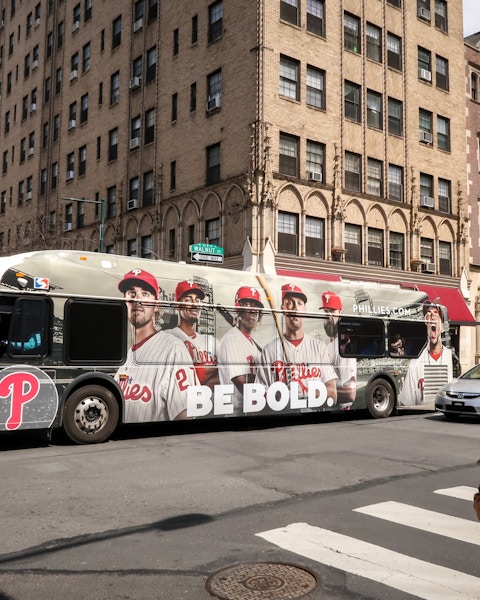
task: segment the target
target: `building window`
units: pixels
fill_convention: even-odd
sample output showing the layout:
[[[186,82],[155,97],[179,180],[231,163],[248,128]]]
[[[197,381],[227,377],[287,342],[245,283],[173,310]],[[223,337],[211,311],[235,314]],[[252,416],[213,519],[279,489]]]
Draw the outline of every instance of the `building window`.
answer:
[[[420,141],[431,144],[433,140],[432,127],[432,122],[433,116],[431,112],[423,109],[419,109],[419,137]]]
[[[397,166],[398,165],[389,164],[388,171],[388,199],[393,201],[404,202],[403,189],[404,189],[403,182],[403,167]]]
[[[439,271],[441,275],[452,276],[452,248],[451,243],[439,241]]]
[[[47,35],[46,48],[46,56],[47,58],[51,56],[52,55],[53,45],[53,32],[49,32]],[[12,48],[12,53],[13,51],[13,46]]]
[[[110,86],[110,104],[113,105],[119,102],[120,96],[120,74],[117,70],[117,72],[111,75]]]
[[[179,51],[179,30],[177,27],[173,32],[173,54],[174,56],[178,55]]]
[[[108,156],[108,160],[111,161],[116,160],[118,155],[118,129],[116,128],[109,131],[109,139]]]
[[[316,35],[324,37],[325,35],[325,4],[324,0],[307,0],[307,5],[306,9],[307,13],[307,31]]]
[[[70,80],[72,81],[78,77],[79,56],[79,55],[78,51],[71,56],[71,67]]]
[[[137,242],[135,238],[134,238],[127,240],[127,256],[137,256]]]
[[[283,174],[295,177],[299,177],[299,166],[298,162],[299,148],[299,138],[285,133],[280,133],[279,148],[279,172]]]
[[[422,236],[420,244],[420,258],[424,264],[430,264],[434,263],[434,242],[432,239],[424,238]]]
[[[25,161],[26,157],[26,138],[22,138],[20,142],[20,164],[21,164]]]
[[[349,190],[357,191],[361,192],[361,186],[362,182],[361,175],[361,156],[357,154],[350,152],[345,152],[345,188]]]
[[[436,69],[436,86],[440,89],[448,91],[449,89],[449,64],[448,60],[436,54],[436,63],[435,61]]]
[[[384,243],[383,238],[384,236],[383,231],[379,229],[368,227],[368,264],[376,266],[384,266],[384,251],[383,253]]]
[[[402,45],[401,38],[391,33],[387,33],[387,62],[388,66],[397,70],[402,70]]]
[[[91,54],[90,43],[88,43],[83,46],[82,53],[82,72],[85,73],[89,71],[90,70],[91,62]]]
[[[170,190],[174,190],[176,187],[176,161],[171,161],[170,166]]]
[[[421,19],[425,21],[430,22],[431,21],[430,0],[417,0],[417,16]]]
[[[171,95],[171,120],[172,122],[176,122],[177,118],[178,108],[178,95],[179,94],[175,93]]]
[[[116,186],[112,186],[107,189],[107,215],[106,215],[108,219],[116,217]]]
[[[345,80],[344,87],[344,105],[345,117],[357,122],[361,122],[361,86],[352,82]]]
[[[147,56],[146,79],[146,83],[149,83],[155,80],[156,76],[157,51],[156,46],[155,46],[147,51]]]
[[[280,19],[294,25],[299,25],[299,0],[280,0]]]
[[[479,97],[478,92],[478,85],[479,79],[477,75],[477,74],[472,72],[471,74],[470,83],[470,90],[471,100],[476,101],[477,101]]]
[[[350,224],[345,224],[344,237],[345,241],[346,257],[346,262],[361,264],[362,260],[362,245],[361,226]]]
[[[44,82],[44,103],[48,103],[50,99],[51,89],[51,81],[50,77],[47,77]]]
[[[448,32],[448,23],[447,2],[444,0],[435,0],[435,27],[440,30],[444,32]]]
[[[326,105],[325,100],[325,71],[311,66],[307,64],[306,85],[306,104],[321,109],[325,109]]]
[[[144,140],[144,143],[147,144],[154,141],[155,135],[155,109],[153,108],[146,111],[145,114]]]
[[[197,86],[196,82],[195,82],[190,85],[190,112],[195,112],[196,110],[197,96]]]
[[[53,121],[53,134],[52,138],[54,142],[58,141],[60,132],[60,114],[59,116],[58,114],[54,116]]]
[[[91,19],[92,15],[92,6],[93,0],[85,0],[84,5],[84,22],[86,22]]]
[[[86,145],[80,147],[78,153],[79,159],[78,176],[85,175],[86,171],[86,151],[87,153]]]
[[[221,104],[222,78],[222,73],[220,69],[207,76],[207,102],[206,106],[207,112],[210,112],[220,108]]]
[[[74,153],[72,152],[67,155],[67,172],[66,179],[68,180],[73,179],[74,175],[74,169],[75,165],[74,160]]]
[[[81,97],[80,105],[81,103],[80,122],[81,123],[85,123],[88,119],[88,92]]]
[[[220,143],[209,146],[206,150],[206,160],[207,164],[206,185],[211,185],[220,182],[220,167],[221,163],[220,161],[221,157],[220,152]]]
[[[24,197],[24,182],[23,180],[18,183],[18,206],[22,206],[23,205]]]
[[[69,105],[69,108],[68,130],[74,129],[76,126],[76,110],[77,106],[75,101]]]
[[[30,73],[30,54],[27,54],[24,59],[24,79],[28,78]]]
[[[119,16],[113,21],[112,26],[112,50],[119,46],[121,42],[121,28],[122,30],[121,16]]]
[[[77,202],[77,228],[83,227],[85,224],[85,203],[83,202]]]
[[[383,163],[379,161],[372,158],[367,158],[367,193],[379,197],[383,197]]]
[[[424,173],[420,173],[420,205],[429,208],[435,208],[430,204],[433,204],[433,177],[430,175]]]
[[[382,63],[382,30],[378,27],[367,22],[366,27],[366,54],[368,58],[376,62]]]
[[[137,115],[137,116],[131,119],[130,132],[130,138],[131,142],[130,147],[132,150],[132,140],[139,140],[140,137],[141,123],[140,115]]]
[[[446,118],[441,116],[437,116],[437,142],[438,148],[446,151],[450,151],[450,120]]]
[[[371,90],[367,90],[367,122],[368,126],[378,129],[383,129],[383,122],[382,99],[382,94],[376,92]]]
[[[142,56],[140,56],[133,60],[132,65],[132,77],[136,77],[141,78],[143,70],[143,60]]]
[[[62,82],[62,69],[61,67],[56,70],[55,79],[55,94],[57,95],[61,92]]]
[[[278,212],[278,253],[281,253],[298,255],[298,215],[293,213],[283,212]]]
[[[168,241],[168,245],[167,258],[171,259],[175,258],[176,246],[176,231],[175,229],[171,229],[169,230]]]
[[[56,162],[52,164],[51,171],[51,188],[52,190],[56,189],[58,181],[58,175],[59,171],[57,162]]]
[[[402,136],[403,134],[403,104],[401,101],[388,97],[388,132],[395,135]]]
[[[205,234],[206,242],[212,244],[216,245],[220,245],[220,218],[215,218],[205,221]]]
[[[137,176],[130,179],[129,184],[129,193],[128,204],[127,209],[130,210],[134,209],[138,207],[139,193],[139,177]]]
[[[145,208],[145,206],[150,206],[154,204],[154,175],[153,171],[149,171],[143,174],[143,200],[142,204]]]
[[[324,234],[325,224],[323,219],[314,217],[306,216],[305,227],[305,255],[311,257],[324,258],[324,249],[325,245],[324,238]]]
[[[311,181],[323,182],[324,180],[325,145],[320,143],[309,140],[307,140],[306,153],[306,157],[307,179]]]
[[[141,236],[141,243],[140,254],[142,258],[144,258],[151,259],[153,255],[152,252],[152,239],[151,235]]]
[[[356,16],[349,13],[344,13],[344,48],[352,51],[357,53],[361,52],[360,35],[360,19]]]
[[[214,3],[209,6],[208,37],[208,42],[210,43],[215,41],[221,38],[223,34],[223,4],[221,0]]]
[[[423,81],[431,83],[432,75],[431,73],[432,69],[431,56],[431,52],[428,50],[419,46],[418,49],[418,77]]]
[[[193,45],[197,43],[198,41],[198,15],[194,15],[192,18],[191,23],[191,44]]]
[[[148,0],[148,18],[149,22],[150,22],[157,19],[158,11],[158,0]]]
[[[297,101],[300,99],[299,80],[299,69],[300,65],[298,61],[285,56],[280,56],[280,74],[279,91],[280,95]]]
[[[445,179],[439,178],[438,181],[438,200],[439,204],[438,208],[440,212],[451,213],[451,182]]]
[[[389,263],[391,268],[404,269],[404,234],[394,232],[390,232],[389,251]]]

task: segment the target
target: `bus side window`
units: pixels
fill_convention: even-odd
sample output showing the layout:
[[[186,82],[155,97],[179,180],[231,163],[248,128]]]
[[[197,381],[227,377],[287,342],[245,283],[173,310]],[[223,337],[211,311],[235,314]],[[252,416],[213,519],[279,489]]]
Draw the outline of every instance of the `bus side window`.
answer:
[[[389,345],[388,350],[390,356],[394,358],[400,357],[407,358],[417,358],[424,347],[426,342],[427,331],[426,333],[426,324],[422,321],[390,321],[388,325],[388,341]]]
[[[19,298],[16,302],[11,322],[8,343],[8,354],[12,356],[22,356],[26,355],[39,357],[48,354],[49,346],[50,317],[51,313],[51,300],[44,298]]]
[[[338,324],[339,338],[339,347],[340,355],[346,357],[367,357],[374,358],[383,357],[385,353],[385,339],[384,324],[382,320],[377,319],[341,317]]]

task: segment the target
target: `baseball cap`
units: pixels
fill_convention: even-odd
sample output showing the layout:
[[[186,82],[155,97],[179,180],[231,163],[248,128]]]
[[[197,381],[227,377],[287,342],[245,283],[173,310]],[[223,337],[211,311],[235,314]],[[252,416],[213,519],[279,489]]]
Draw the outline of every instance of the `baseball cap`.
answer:
[[[303,291],[302,292],[301,288],[293,284],[286,284],[281,287],[282,294],[282,303],[286,296],[291,295],[299,297],[305,302],[307,302],[307,298]]]
[[[155,277],[147,271],[135,268],[125,274],[123,279],[118,283],[118,289],[123,293],[124,293],[133,286],[137,285],[153,292],[157,299],[161,290]]]
[[[443,323],[444,317],[444,311],[442,306],[434,302],[429,301],[425,301],[423,304],[423,311],[424,317],[430,309],[433,309],[437,311]]]
[[[265,307],[261,301],[259,292],[255,288],[246,286],[242,286],[237,290],[235,298],[235,305],[237,306],[241,305],[239,303],[240,300],[248,300],[254,302],[262,308]]]
[[[322,306],[319,308],[323,309],[342,310],[342,303],[340,297],[336,293],[329,291],[322,293]]]
[[[199,296],[202,300],[205,296],[205,292],[194,282],[190,280],[186,280],[178,283],[175,290],[175,301],[179,301],[183,295],[189,292],[192,292]]]

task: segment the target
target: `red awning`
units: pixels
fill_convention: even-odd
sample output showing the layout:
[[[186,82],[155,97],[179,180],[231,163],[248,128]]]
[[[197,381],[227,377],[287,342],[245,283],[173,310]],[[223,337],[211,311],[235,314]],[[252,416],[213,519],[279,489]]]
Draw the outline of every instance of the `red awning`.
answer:
[[[439,286],[433,286],[417,284],[418,289],[426,293],[432,302],[436,300],[439,304],[443,304],[448,309],[448,317],[451,323],[474,325],[476,324],[475,319],[465,301],[459,289]]]

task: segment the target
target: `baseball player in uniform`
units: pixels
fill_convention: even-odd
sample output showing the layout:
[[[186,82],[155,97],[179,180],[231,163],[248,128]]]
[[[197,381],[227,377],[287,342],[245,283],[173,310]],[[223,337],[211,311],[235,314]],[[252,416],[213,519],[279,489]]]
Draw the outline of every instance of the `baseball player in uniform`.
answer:
[[[118,286],[127,301],[128,318],[133,330],[133,344],[128,353],[125,364],[118,369],[115,378],[123,392],[124,400],[124,423],[161,421],[185,419],[187,406],[187,387],[197,384],[191,358],[184,346],[173,336],[165,332],[159,332],[155,327],[155,315],[158,309],[155,304],[161,291],[154,276],[142,269],[133,269],[124,276]]]
[[[330,338],[330,342],[327,347],[330,361],[333,366],[338,377],[336,381],[337,397],[337,406],[340,407],[346,404],[350,404],[354,401],[356,393],[356,389],[357,367],[355,358],[342,357],[339,352],[338,325],[339,316],[343,311],[341,298],[333,292],[329,291],[322,293],[322,303],[319,308],[330,317],[324,321],[324,326],[326,334]]]
[[[194,281],[180,281],[176,287],[175,294],[175,301],[185,305],[177,307],[179,322],[178,326],[170,330],[171,334],[182,341],[188,350],[195,367],[196,375],[200,384],[212,387],[219,382],[216,351],[217,342],[213,335],[197,333],[197,327],[201,312],[201,303],[205,296],[204,292]]]
[[[285,325],[285,331],[282,335],[282,339],[277,338],[268,343],[263,350],[257,374],[256,381],[268,387],[274,382],[279,381],[289,384],[293,382],[298,382],[302,397],[307,397],[308,381],[322,381],[327,389],[327,397],[332,399],[335,404],[337,398],[335,381],[337,376],[330,362],[326,346],[323,342],[312,337],[304,332],[304,314],[306,310],[307,297],[300,288],[293,284],[287,284],[281,287],[282,295],[281,309],[288,312],[284,313]]]
[[[265,307],[261,301],[259,291],[252,287],[242,286],[237,291],[235,298],[235,306],[237,306],[235,326],[225,334],[219,344],[218,351],[219,379],[221,384],[234,384],[234,416],[243,415],[243,384],[255,382],[256,369],[259,363],[261,350],[251,337],[253,332],[261,320],[261,309]]]
[[[423,311],[427,328],[427,345],[418,358],[411,360],[402,390],[399,396],[399,404],[403,406],[419,405],[424,402],[424,381],[426,372],[433,367],[437,365],[446,365],[448,381],[453,378],[453,357],[452,350],[442,345],[441,336],[443,329],[443,310],[439,305],[425,302],[423,306]]]

